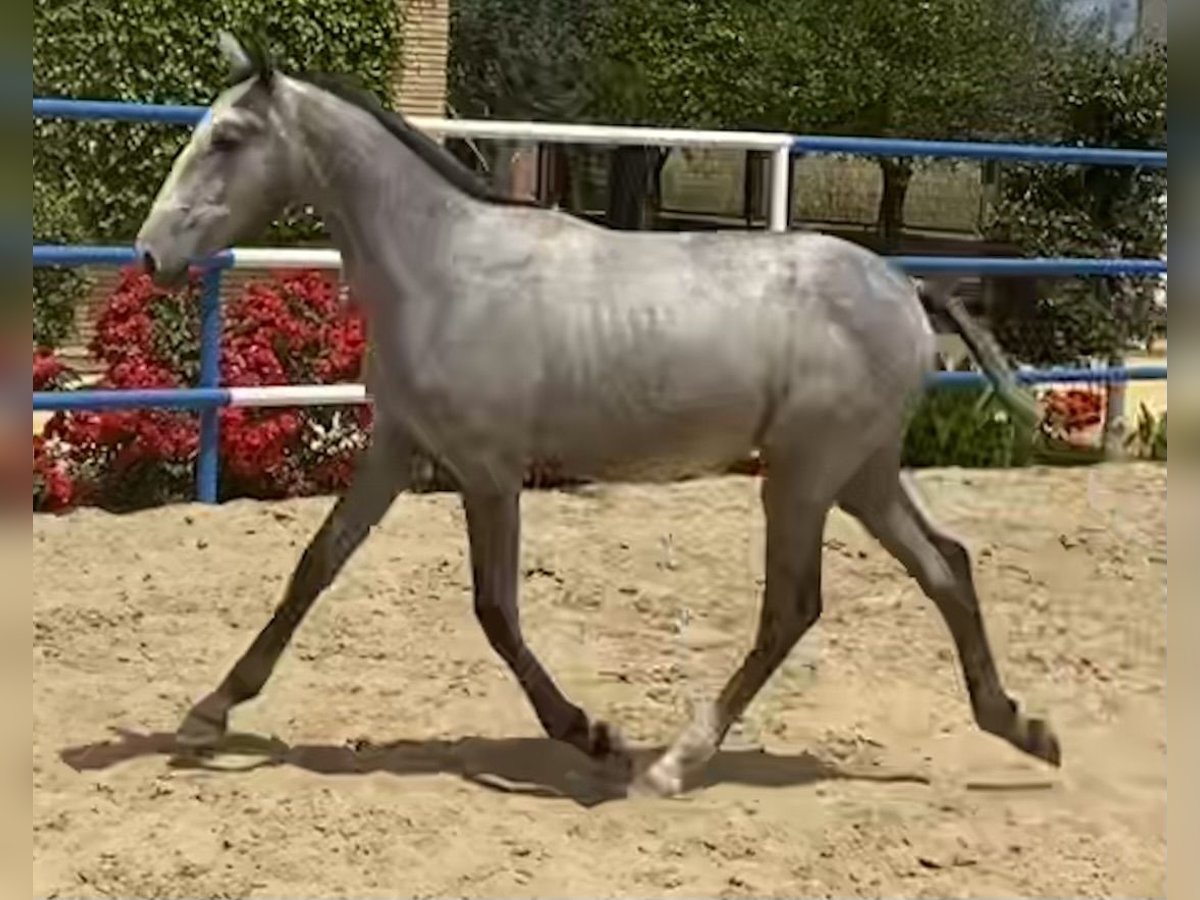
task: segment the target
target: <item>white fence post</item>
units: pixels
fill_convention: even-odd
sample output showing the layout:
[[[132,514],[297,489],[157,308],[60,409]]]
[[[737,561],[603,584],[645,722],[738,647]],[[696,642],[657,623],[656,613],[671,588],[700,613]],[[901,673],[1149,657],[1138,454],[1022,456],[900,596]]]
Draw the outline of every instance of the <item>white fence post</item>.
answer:
[[[777,147],[772,153],[770,163],[770,186],[768,216],[768,229],[774,231],[787,231],[789,218],[790,207],[791,142]]]

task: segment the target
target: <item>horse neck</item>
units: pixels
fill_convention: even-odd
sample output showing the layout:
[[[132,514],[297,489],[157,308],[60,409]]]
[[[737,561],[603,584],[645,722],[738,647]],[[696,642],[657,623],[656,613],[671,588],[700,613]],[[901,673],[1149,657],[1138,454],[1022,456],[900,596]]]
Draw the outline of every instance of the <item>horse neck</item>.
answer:
[[[429,292],[428,273],[421,263],[430,259],[449,232],[470,215],[472,201],[434,171],[405,144],[385,129],[371,114],[315,88],[302,84],[296,91],[291,128],[301,137],[296,142],[300,190],[328,225],[352,283],[368,294],[386,291],[413,297]],[[370,284],[381,279],[388,284]]]

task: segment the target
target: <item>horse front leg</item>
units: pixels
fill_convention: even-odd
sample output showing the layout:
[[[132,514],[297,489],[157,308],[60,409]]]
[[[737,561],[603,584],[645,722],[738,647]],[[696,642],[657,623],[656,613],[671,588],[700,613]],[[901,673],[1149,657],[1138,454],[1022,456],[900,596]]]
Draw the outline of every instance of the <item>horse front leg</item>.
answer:
[[[236,706],[258,696],[297,628],[320,594],[327,588],[359,545],[389,509],[397,495],[410,485],[413,445],[406,437],[378,426],[370,446],[363,452],[347,492],[337,501],[302,554],[284,594],[271,619],[215,689],[191,708],[176,732],[177,744],[183,748],[202,749],[216,746],[227,731],[229,713]]]
[[[520,528],[520,490],[492,490],[486,492],[464,491],[462,497],[467,526],[472,570],[475,614],[490,644],[515,675],[548,736],[575,747],[592,758],[616,766],[627,779],[630,769],[629,757],[617,729],[604,722],[591,720],[587,713],[566,698],[525,641],[520,626],[518,591]]]

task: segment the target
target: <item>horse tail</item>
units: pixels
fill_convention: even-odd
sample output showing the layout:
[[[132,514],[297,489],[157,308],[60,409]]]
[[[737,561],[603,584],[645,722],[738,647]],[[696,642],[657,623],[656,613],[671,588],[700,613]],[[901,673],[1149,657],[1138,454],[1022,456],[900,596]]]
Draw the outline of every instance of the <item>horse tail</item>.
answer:
[[[917,294],[928,316],[946,320],[960,337],[980,366],[997,395],[1012,411],[1022,426],[1032,428],[1039,418],[1037,406],[1030,394],[1022,389],[996,340],[988,330],[970,315],[962,301],[952,293],[962,279],[957,278],[917,279]]]

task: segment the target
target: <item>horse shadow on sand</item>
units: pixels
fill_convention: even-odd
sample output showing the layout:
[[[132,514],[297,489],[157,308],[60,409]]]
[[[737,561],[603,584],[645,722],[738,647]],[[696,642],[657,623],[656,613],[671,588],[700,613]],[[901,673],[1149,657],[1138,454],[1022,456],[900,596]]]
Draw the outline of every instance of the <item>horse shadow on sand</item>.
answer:
[[[544,737],[401,740],[380,744],[362,740],[341,745],[302,744],[290,745],[277,738],[231,732],[214,751],[198,755],[178,747],[174,734],[114,729],[115,738],[61,750],[60,759],[77,772],[102,770],[140,758],[163,756],[172,766],[228,773],[244,772],[264,767],[288,766],[323,776],[354,775],[383,772],[399,776],[452,774],[489,789],[549,798],[567,799],[586,807],[629,796],[626,780],[614,777],[570,747]],[[929,785],[926,775],[875,770],[852,771],[827,763],[807,752],[793,755],[773,754],[760,749],[719,751],[701,775],[684,786],[687,791],[729,782],[760,787],[784,787],[843,780]],[[632,749],[634,771],[641,771],[664,750],[661,746]]]

